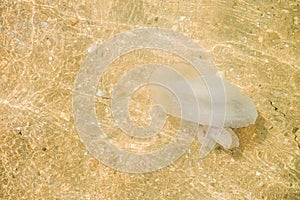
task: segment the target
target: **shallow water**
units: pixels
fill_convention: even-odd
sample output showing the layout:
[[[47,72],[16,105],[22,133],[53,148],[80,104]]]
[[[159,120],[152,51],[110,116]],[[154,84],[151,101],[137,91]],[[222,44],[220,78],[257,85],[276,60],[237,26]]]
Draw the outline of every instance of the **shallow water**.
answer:
[[[87,0],[78,2],[48,1],[12,2],[3,0],[0,4],[0,88],[1,92],[0,99],[1,124],[0,129],[0,199],[180,199],[297,199],[300,195],[300,126],[300,66],[299,1],[272,1],[264,2],[242,1],[151,1],[128,0],[95,2]],[[141,27],[153,27],[166,28],[183,34],[193,39],[210,54],[218,69],[222,71],[225,79],[236,85],[255,102],[259,115],[255,125],[235,130],[240,140],[240,147],[231,151],[226,151],[219,147],[203,159],[199,159],[199,144],[195,138],[189,149],[173,164],[154,172],[142,174],[132,174],[117,171],[102,164],[88,151],[78,136],[72,110],[72,94],[75,78],[88,53],[88,48],[97,42],[101,43],[117,33]],[[96,96],[96,113],[101,126],[112,143],[127,151],[143,153],[162,148],[176,135],[180,122],[177,118],[169,116],[162,132],[148,140],[135,139],[125,134],[115,125],[110,107],[112,88],[124,72],[144,63],[161,63],[170,65],[177,69],[191,66],[179,56],[157,50],[144,50],[129,52],[110,65],[99,82],[102,97]],[[131,119],[141,126],[150,124],[149,109],[152,103],[146,86],[137,91],[132,97],[130,108]],[[194,76],[188,72],[185,76]]]

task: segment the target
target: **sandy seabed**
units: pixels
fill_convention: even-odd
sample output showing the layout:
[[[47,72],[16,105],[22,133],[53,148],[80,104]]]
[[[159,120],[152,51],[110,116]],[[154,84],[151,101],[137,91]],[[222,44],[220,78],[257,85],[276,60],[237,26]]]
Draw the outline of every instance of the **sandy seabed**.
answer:
[[[148,0],[84,1],[4,1],[0,2],[0,194],[0,199],[178,199],[297,199],[300,195],[300,34],[300,2],[296,0],[276,1],[224,1],[220,0],[204,1],[152,1]],[[156,27],[169,29],[183,34],[193,39],[209,53],[218,68],[227,80],[236,85],[255,102],[259,115],[255,125],[234,130],[240,139],[240,147],[230,151],[218,148],[201,160],[198,153],[199,145],[196,138],[187,152],[176,161],[167,167],[150,173],[140,174],[132,174],[117,171],[104,165],[89,153],[77,134],[72,109],[72,88],[77,74],[93,44],[100,43],[121,32],[142,27]],[[166,64],[176,67],[188,64],[178,56],[156,50],[142,50],[129,53],[110,65],[98,84],[105,98],[97,96],[95,106],[98,119],[111,142],[127,151],[144,152],[163,147],[174,135],[179,125],[178,119],[169,116],[164,129],[164,133],[146,141],[133,140],[116,127],[110,109],[110,100],[112,89],[121,75],[137,65],[149,62]],[[147,91],[142,89],[133,95],[130,107],[132,119],[141,126],[148,124],[149,97]]]

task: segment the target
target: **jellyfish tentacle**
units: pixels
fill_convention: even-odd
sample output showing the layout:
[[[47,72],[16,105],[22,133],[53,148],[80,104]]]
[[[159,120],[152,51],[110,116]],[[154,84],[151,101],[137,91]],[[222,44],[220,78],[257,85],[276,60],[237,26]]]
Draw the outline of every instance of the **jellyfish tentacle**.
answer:
[[[208,135],[207,131],[207,127],[202,127],[204,126],[199,125],[198,134],[198,139],[201,144],[201,146],[199,150],[199,157],[202,158],[203,158],[209,154],[215,147],[216,141],[209,135]]]

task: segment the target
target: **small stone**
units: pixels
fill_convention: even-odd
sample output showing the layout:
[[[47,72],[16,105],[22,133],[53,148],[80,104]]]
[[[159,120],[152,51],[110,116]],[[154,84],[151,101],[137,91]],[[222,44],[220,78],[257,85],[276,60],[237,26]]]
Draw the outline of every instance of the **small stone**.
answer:
[[[300,129],[297,127],[293,127],[292,132],[294,134]]]
[[[97,91],[97,96],[102,97],[104,96],[103,90],[102,92],[100,89]]]
[[[88,48],[88,53],[90,53],[94,50],[96,49],[97,45],[92,45],[92,46]]]
[[[293,18],[294,22],[295,25],[299,25],[299,16],[298,18],[297,16]]]
[[[60,113],[60,117],[66,120],[66,121],[70,121],[70,115],[68,113],[62,112]]]
[[[46,22],[41,22],[40,25],[41,27],[45,27],[49,24]]]
[[[19,42],[19,46],[25,46],[25,43],[21,41]]]
[[[257,187],[263,187],[265,184],[261,181],[260,182],[259,181],[257,185],[259,186]]]
[[[78,23],[79,23],[80,20],[78,18],[74,18],[70,20],[70,24],[73,26],[74,26]]]
[[[283,169],[281,172],[281,173],[283,176],[287,176],[289,173],[290,172],[286,169]]]
[[[87,19],[87,23],[90,24],[94,23],[93,22],[92,19]]]
[[[33,19],[31,19],[27,22],[31,25],[33,25]]]
[[[178,25],[176,24],[172,26],[172,30],[175,31],[179,30],[178,29]]]
[[[186,19],[186,16],[180,16],[180,20],[182,21]]]

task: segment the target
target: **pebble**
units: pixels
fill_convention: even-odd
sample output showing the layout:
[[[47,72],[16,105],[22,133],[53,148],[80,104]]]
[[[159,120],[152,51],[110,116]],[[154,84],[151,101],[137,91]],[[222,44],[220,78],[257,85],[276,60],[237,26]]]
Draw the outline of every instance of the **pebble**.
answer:
[[[182,21],[186,19],[186,16],[180,16],[180,20]]]
[[[78,18],[74,18],[70,20],[71,25],[74,26],[78,23],[79,23],[80,20]]]
[[[46,22],[41,22],[40,25],[41,27],[45,27],[49,24]]]
[[[173,32],[174,31],[177,31],[178,29],[178,25],[176,24],[175,23],[172,27]]]
[[[104,96],[103,90],[102,92],[100,89],[97,91],[97,96],[102,97]]]
[[[70,121],[70,115],[68,113],[62,112],[60,113],[60,117],[67,121]]]
[[[294,22],[295,25],[299,25],[299,16],[298,18],[297,16],[293,18]]]
[[[93,22],[92,19],[87,19],[87,23],[90,24],[94,23]]]

